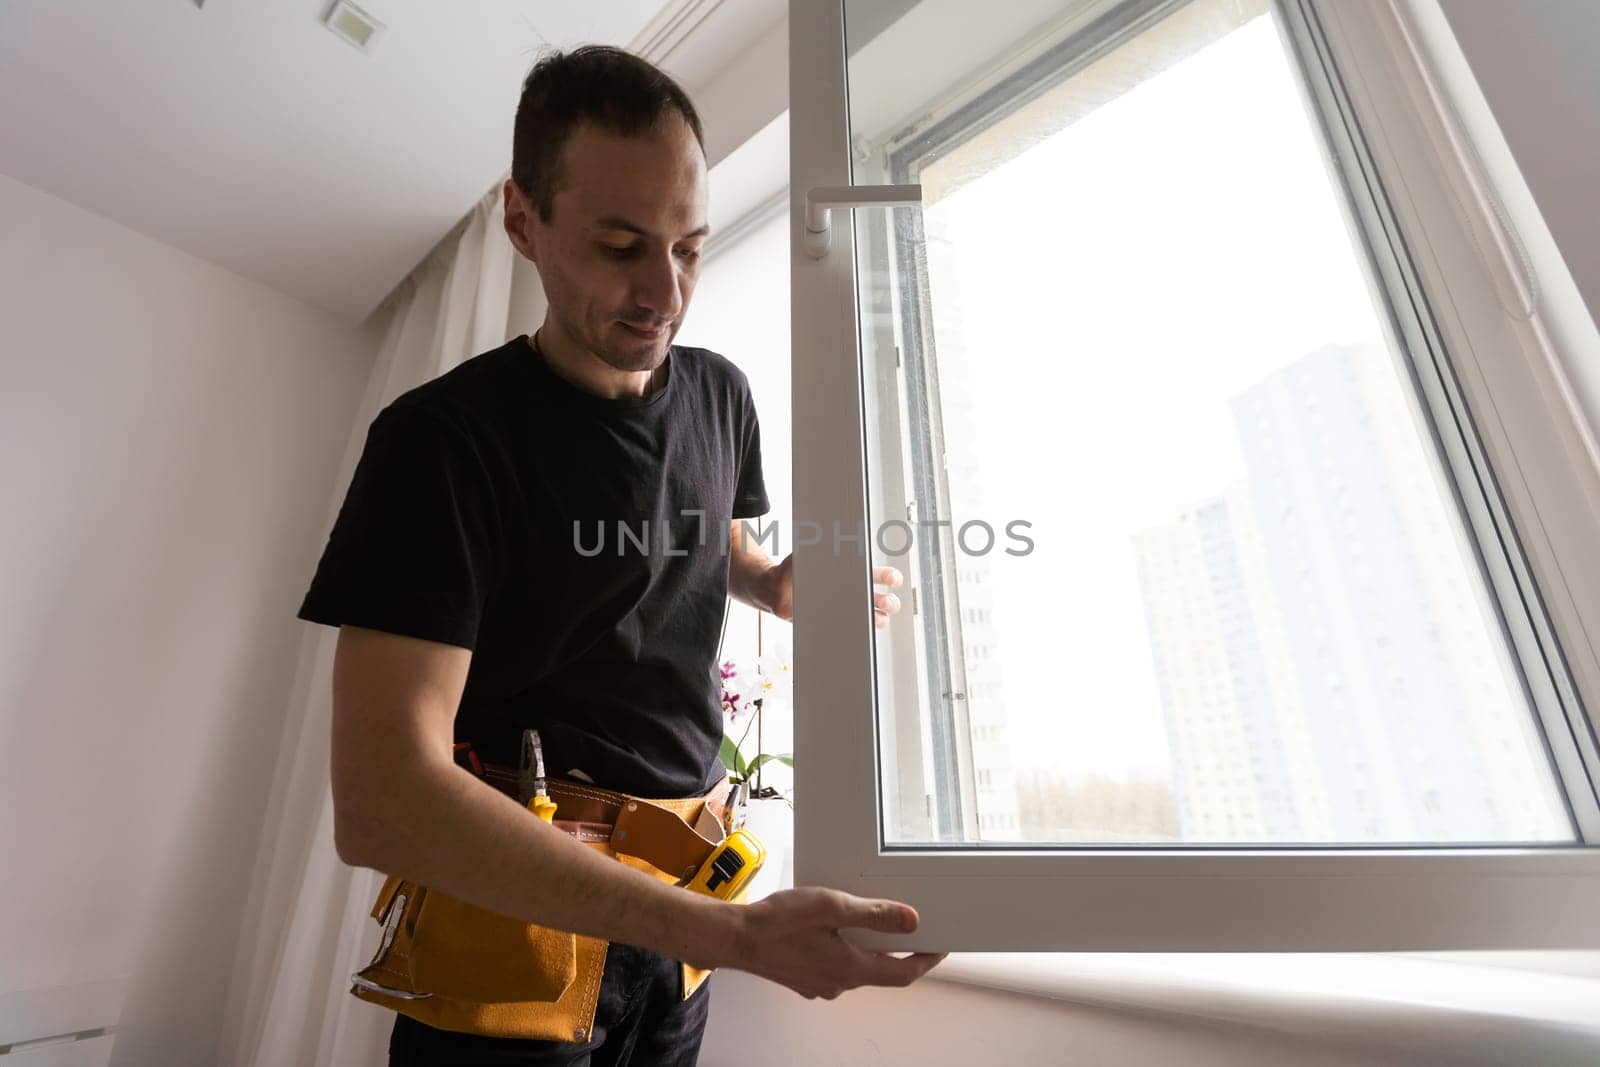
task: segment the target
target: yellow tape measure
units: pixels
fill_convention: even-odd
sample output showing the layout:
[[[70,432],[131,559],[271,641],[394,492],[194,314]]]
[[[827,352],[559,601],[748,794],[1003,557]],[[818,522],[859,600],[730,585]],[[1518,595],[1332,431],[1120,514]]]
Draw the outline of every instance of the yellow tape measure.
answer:
[[[738,895],[758,873],[766,859],[768,849],[752,832],[741,828],[733,831],[711,854],[687,885],[689,889],[726,900]]]

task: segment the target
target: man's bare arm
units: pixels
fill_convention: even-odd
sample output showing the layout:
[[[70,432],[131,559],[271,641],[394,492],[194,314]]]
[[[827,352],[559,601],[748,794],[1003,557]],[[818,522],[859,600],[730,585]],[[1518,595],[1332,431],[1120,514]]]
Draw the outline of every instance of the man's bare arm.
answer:
[[[345,625],[340,632],[335,661],[331,764],[337,849],[343,861],[409,879],[494,911],[529,922],[652,949],[695,965],[737,967],[784,984],[804,995],[830,997],[861,984],[904,985],[931,968],[943,956],[920,954],[903,958],[857,949],[836,934],[845,925],[901,933],[915,928],[915,910],[897,902],[859,898],[833,890],[809,888],[780,893],[745,907],[674,887],[600,854],[526,812],[516,801],[456,766],[451,755],[454,721],[472,654],[464,648]]]
[[[541,820],[530,817],[517,802],[458,767],[452,759],[452,727],[471,654],[467,649],[354,627],[342,627],[335,660],[331,775],[335,800],[335,843],[344,861],[398,875],[524,921],[655,948],[691,962],[729,955],[734,931],[721,902],[679,890],[592,851]]]
[[[746,519],[733,519],[730,523],[729,552],[730,556],[729,579],[729,595],[743,603],[786,619],[792,618],[792,598],[785,587],[784,572],[793,566],[788,558],[781,564],[770,557],[758,541],[745,530]]]

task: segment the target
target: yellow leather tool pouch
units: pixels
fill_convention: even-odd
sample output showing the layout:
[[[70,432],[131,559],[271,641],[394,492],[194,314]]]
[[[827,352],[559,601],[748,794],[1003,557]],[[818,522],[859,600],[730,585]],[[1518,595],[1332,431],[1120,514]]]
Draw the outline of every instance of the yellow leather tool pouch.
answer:
[[[591,1033],[608,941],[521,922],[390,875],[381,889],[371,913],[383,928],[374,960],[352,977],[351,994],[438,1028],[491,1036],[582,1042]],[[548,788],[558,807],[554,825],[594,849],[667,882],[687,881],[722,838],[720,815],[725,782],[704,797],[664,799],[640,798],[553,778]],[[515,770],[485,763],[483,779],[515,797]],[[712,972],[683,963],[682,994],[687,999]]]
[[[459,899],[391,876],[381,892],[373,914],[384,927],[383,941],[388,947],[360,974],[371,982],[409,994],[427,993],[457,1000],[480,1001],[556,1000],[576,978],[576,935],[497,914]]]

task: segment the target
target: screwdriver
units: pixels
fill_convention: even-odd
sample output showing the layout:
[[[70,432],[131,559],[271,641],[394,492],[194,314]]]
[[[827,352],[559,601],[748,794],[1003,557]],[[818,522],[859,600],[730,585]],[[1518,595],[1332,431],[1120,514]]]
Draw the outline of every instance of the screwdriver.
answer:
[[[521,792],[524,804],[530,807],[539,818],[548,823],[552,821],[557,808],[557,804],[550,799],[547,791],[544,764],[538,731],[534,729],[524,729],[519,773]]]

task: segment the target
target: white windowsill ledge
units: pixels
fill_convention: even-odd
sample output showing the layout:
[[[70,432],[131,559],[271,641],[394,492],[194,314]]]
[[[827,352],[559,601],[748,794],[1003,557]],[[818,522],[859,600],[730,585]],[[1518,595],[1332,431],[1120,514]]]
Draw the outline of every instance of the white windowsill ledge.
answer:
[[[943,961],[927,979],[1125,1012],[1247,1027],[1404,1057],[1405,1062],[1593,1067],[1600,1064],[1600,951],[1269,954],[1263,953],[958,953]],[[768,866],[750,895],[752,900],[793,886],[792,823],[780,809],[758,806],[751,825],[769,844]]]
[[[1124,1011],[1222,1022],[1395,1053],[1467,1063],[1600,1064],[1600,953],[1547,953],[1462,953],[1458,961],[1413,954],[1129,954],[967,953],[950,956],[928,978]]]

